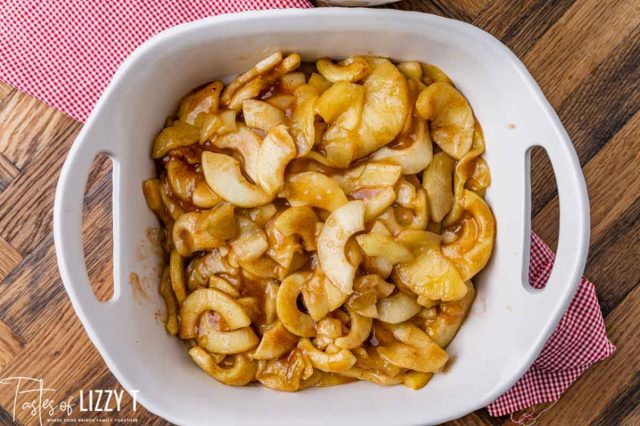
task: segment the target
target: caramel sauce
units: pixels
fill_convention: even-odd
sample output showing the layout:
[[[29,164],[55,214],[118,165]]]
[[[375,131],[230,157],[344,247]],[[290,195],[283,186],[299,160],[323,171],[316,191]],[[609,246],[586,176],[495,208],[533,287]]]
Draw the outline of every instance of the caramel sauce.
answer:
[[[295,272],[312,273],[316,291],[310,291],[307,300],[317,305],[327,296],[324,284],[326,278],[321,270],[317,252],[290,247],[302,246],[302,240],[297,234],[284,236],[272,226],[277,216],[291,206],[286,198],[277,197],[272,202],[276,212],[271,218],[268,208],[258,228],[266,235],[268,248],[257,260],[267,260],[251,271],[237,265],[243,260],[228,254],[234,249],[228,241],[223,242],[221,247],[193,253],[185,257],[186,273],[190,292],[199,287],[206,287],[210,276],[214,273],[226,280],[238,290],[240,297],[256,299],[238,302],[252,321],[250,327],[260,336],[275,324],[272,317],[267,324],[265,306],[271,306],[276,297],[278,279],[258,278],[253,274],[274,268],[275,277],[283,274],[285,256],[293,251],[296,255],[285,275]],[[166,206],[175,215],[179,209],[185,212],[199,211],[191,201],[197,184],[204,176],[201,165],[202,152],[208,151],[231,156],[239,162],[241,172],[248,182],[256,184],[245,172],[244,158],[237,149],[215,147],[215,134],[212,140],[174,149],[156,163]],[[273,337],[275,345],[291,342],[293,347],[277,359],[258,362],[256,379],[265,374],[274,376],[283,383],[284,390],[297,390],[306,366],[311,366],[307,352],[294,347],[300,337],[292,335],[282,324],[282,332]],[[407,370],[384,361],[376,348],[398,342],[391,331],[376,320],[369,335],[361,345],[351,350],[356,359],[355,366],[373,374],[394,378]],[[370,284],[358,286],[354,283],[354,291],[341,307],[327,314],[323,320],[340,322],[342,336],[349,332],[350,310],[366,309],[388,294]],[[478,225],[470,214],[465,213],[458,222],[444,230],[444,243],[474,241],[478,233]],[[414,222],[415,211],[396,203],[376,219],[386,224],[393,234]],[[403,117],[405,122],[402,131],[385,147],[396,150],[409,149],[416,141],[416,115],[412,106]],[[288,163],[285,175],[307,172],[317,172],[331,177],[344,171],[307,158],[297,158]],[[482,159],[467,159],[463,165],[469,186],[483,190],[490,180],[487,167]],[[355,278],[368,274],[365,255],[353,236],[344,248],[347,259],[355,268]],[[197,333],[209,331],[229,331],[229,326],[219,312],[207,311],[201,317]],[[256,98],[265,102],[276,96],[293,96],[292,90],[285,90],[279,78],[262,76],[267,83]],[[432,308],[446,323],[455,323],[465,312],[461,304],[449,303]],[[322,136],[329,126],[316,113],[314,126],[316,135],[314,151],[326,157]],[[362,187],[346,195],[352,200],[367,200],[382,192],[382,187]],[[412,294],[409,285],[402,281],[395,267],[386,281],[395,283],[396,289]],[[238,355],[218,355],[214,359],[222,369],[232,367]],[[296,72],[303,72],[307,80],[316,71],[314,63],[303,63]],[[418,189],[422,187],[420,175],[409,175],[402,178]],[[349,168],[355,168],[372,160],[373,153],[349,163]],[[426,322],[436,320],[416,315],[410,320],[419,327],[424,328]],[[235,215],[252,218],[252,209],[236,207]],[[306,314],[308,310],[301,292],[296,301],[298,310]],[[313,207],[321,222],[325,222],[331,212]],[[290,123],[295,107],[285,108],[286,125]],[[168,182],[167,167],[180,185]],[[409,98],[412,104],[417,95],[416,88],[410,90]],[[169,161],[178,161],[186,167],[174,169]],[[316,225],[310,220],[299,225],[305,229]],[[263,130],[251,128],[262,139],[267,136]],[[166,125],[173,125],[177,116],[167,117]],[[236,121],[245,122],[241,109],[236,116]],[[199,92],[207,83],[193,90],[186,98]],[[315,342],[318,349],[325,350],[328,344]],[[230,273],[213,271],[214,264]],[[186,105],[193,113],[194,100]],[[288,105],[289,99],[281,99],[280,105]],[[365,232],[369,232],[373,221],[366,225]],[[430,230],[442,226],[432,222]],[[312,285],[307,281],[305,291],[309,291]],[[201,99],[199,105],[213,100]],[[441,150],[434,143],[434,153]]]

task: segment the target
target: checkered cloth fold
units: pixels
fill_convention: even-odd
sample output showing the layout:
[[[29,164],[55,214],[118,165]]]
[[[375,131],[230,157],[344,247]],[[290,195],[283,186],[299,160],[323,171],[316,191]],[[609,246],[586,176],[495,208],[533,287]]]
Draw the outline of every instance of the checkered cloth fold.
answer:
[[[306,0],[126,0],[104,2],[91,0],[5,0],[0,3],[0,79],[60,110],[77,120],[84,121],[121,62],[138,46],[156,33],[178,24],[218,14],[260,9],[301,7],[312,7]],[[531,368],[514,387],[487,407],[490,415],[501,416],[537,404],[556,400],[590,365],[609,356],[616,349],[607,338],[603,320],[593,284],[583,277],[576,295],[554,333]],[[535,288],[543,287],[549,276],[555,256],[544,242],[534,235],[531,246],[530,281]]]

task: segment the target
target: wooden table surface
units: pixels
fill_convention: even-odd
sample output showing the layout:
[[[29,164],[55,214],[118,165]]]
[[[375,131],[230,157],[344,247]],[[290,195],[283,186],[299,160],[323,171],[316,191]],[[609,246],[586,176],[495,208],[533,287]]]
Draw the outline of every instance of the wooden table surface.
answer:
[[[485,29],[504,42],[524,61],[560,116],[578,152],[591,195],[592,235],[586,274],[596,285],[609,335],[618,348],[613,357],[592,367],[567,391],[557,404],[535,407],[539,425],[640,424],[640,321],[640,236],[640,6],[640,0],[412,0],[398,3],[390,7],[427,12],[463,20]],[[52,235],[52,206],[58,172],[81,124],[27,95],[0,83],[0,377],[44,378],[46,388],[56,389],[44,395],[55,402],[76,398],[81,389],[121,389],[90,342],[71,307],[58,274]],[[111,280],[111,190],[109,162],[103,159],[96,162],[86,191],[84,233],[88,267],[95,289],[105,295]],[[536,151],[533,162],[533,228],[553,247],[557,237],[558,201],[551,169],[545,155]],[[136,412],[128,395],[118,413],[80,413],[77,406],[73,416],[85,419],[131,419],[143,424],[167,424],[138,406]],[[0,424],[12,424],[15,385],[0,385]],[[483,409],[451,424],[466,425],[507,424],[515,419],[491,418]],[[18,405],[14,413],[18,424],[37,424],[37,418]],[[532,420],[520,412],[515,420],[523,424]],[[65,418],[58,411],[53,418]]]

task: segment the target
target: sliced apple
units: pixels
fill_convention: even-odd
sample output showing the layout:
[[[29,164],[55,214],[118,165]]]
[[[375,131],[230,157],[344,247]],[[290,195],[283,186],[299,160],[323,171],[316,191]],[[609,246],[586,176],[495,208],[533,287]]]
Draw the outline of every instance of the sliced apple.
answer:
[[[382,299],[377,302],[378,319],[384,322],[392,324],[397,324],[408,320],[418,313],[421,309],[421,306],[416,302],[416,298],[402,292],[398,292],[390,296]]]
[[[291,119],[291,132],[297,147],[297,153],[298,157],[306,156],[311,150],[315,142],[315,104],[318,98],[318,93],[315,88],[307,84],[297,87],[294,93],[296,97],[296,106]]]
[[[256,185],[250,183],[242,174],[239,162],[231,156],[210,152],[203,152],[202,157],[202,166],[207,184],[212,188],[214,192],[227,201],[235,205],[242,207],[257,207],[269,203],[275,198],[264,191]]]
[[[323,174],[315,172],[303,172],[295,174],[286,177],[282,196],[287,199],[292,206],[302,206],[304,205],[321,208],[332,212],[347,203],[348,199],[338,184],[335,180]]]
[[[275,95],[265,99],[265,103],[266,102],[275,107],[285,112],[293,110],[295,106],[296,100],[296,96],[283,94],[281,95]]]
[[[148,179],[143,182],[142,186],[144,195],[148,206],[155,214],[160,221],[169,229],[173,224],[174,220],[163,201],[161,189],[162,185],[159,179]]]
[[[363,86],[343,81],[334,84],[324,92],[318,99],[315,105],[315,110],[317,114],[321,116],[326,123],[332,123],[353,105],[362,104],[364,97],[364,90]]]
[[[410,250],[402,244],[395,241],[392,237],[371,231],[370,233],[358,235],[356,240],[366,255],[372,257],[381,257],[386,259],[394,265],[396,264],[410,261],[413,257]]]
[[[174,149],[195,144],[199,141],[200,131],[197,127],[191,125],[180,121],[178,121],[172,125],[174,126],[164,128],[158,135],[154,141],[151,155],[153,159],[157,159],[161,158]]]
[[[361,158],[389,143],[397,136],[403,127],[405,115],[410,106],[406,79],[390,61],[381,58],[377,58],[372,70],[364,81],[365,99],[361,123],[358,129],[360,139],[356,158]]]
[[[344,293],[349,294],[353,293],[353,283],[356,267],[349,262],[345,252],[345,248],[350,237],[364,229],[364,203],[360,201],[351,201],[334,211],[327,219],[318,239],[318,257],[323,270],[327,276],[336,287]]]
[[[230,330],[236,330],[250,325],[251,321],[240,305],[233,299],[227,295],[217,290],[210,288],[200,288],[191,293],[185,300],[180,309],[180,338],[185,339],[191,339],[196,337],[196,326],[201,314],[207,311],[212,311],[216,312],[224,319]]]
[[[299,206],[297,207],[291,207],[285,210],[274,220],[273,224],[274,228],[284,236],[298,235],[302,240],[306,251],[314,251],[317,249],[316,242],[316,231],[319,221],[317,215],[310,206]]]
[[[277,321],[265,331],[259,344],[255,351],[251,356],[253,359],[264,360],[276,359],[293,349],[296,345],[298,338],[287,330],[280,321]]]
[[[257,346],[259,341],[253,330],[249,327],[245,327],[240,329],[231,331],[211,331],[200,335],[197,340],[199,346],[212,353],[223,354],[235,354],[245,352]]]
[[[438,234],[427,231],[410,229],[406,229],[398,233],[395,237],[397,241],[405,246],[415,253],[426,247],[429,248],[439,248],[442,237]]]
[[[270,257],[266,255],[264,255],[254,260],[238,259],[239,266],[242,267],[243,273],[251,276],[251,278],[264,279],[284,279],[282,268]]]
[[[285,115],[283,111],[263,101],[252,99],[243,101],[242,109],[244,120],[247,126],[259,129],[266,133],[270,132],[274,128],[284,123],[285,119]]]
[[[208,209],[214,207],[225,200],[220,197],[207,185],[205,180],[203,176],[199,176],[196,182],[195,188],[192,195],[192,201],[195,206],[202,209]]]
[[[172,231],[172,237],[173,243],[178,253],[182,256],[189,256],[194,252],[224,246],[226,240],[235,237],[237,232],[236,221],[234,215],[234,207],[226,202],[213,209],[200,212],[191,212],[181,215],[174,225]]]
[[[314,371],[313,367],[308,357],[299,348],[293,348],[286,357],[281,357],[277,359],[258,361],[259,367],[254,378],[266,387],[280,391],[293,392],[297,391],[302,388],[303,384],[312,378]]]
[[[182,256],[175,249],[170,252],[169,268],[171,285],[179,306],[187,296],[187,289],[184,265]]]
[[[230,241],[230,246],[236,257],[242,258],[248,260],[255,260],[264,254],[269,247],[265,233],[251,220],[241,217],[237,217],[237,219],[239,234],[236,238]]]
[[[337,372],[346,371],[356,363],[356,357],[347,349],[340,349],[332,353],[328,353],[320,350],[315,347],[308,338],[301,338],[298,344],[298,348],[302,350],[309,358],[314,368],[327,372]]]
[[[332,82],[331,82],[321,75],[317,73],[313,72],[309,77],[308,84],[312,86],[317,90],[319,94],[321,94],[332,86]]]
[[[434,141],[446,153],[457,160],[461,159],[471,148],[473,137],[475,120],[470,106],[466,99],[450,84],[445,82],[435,82],[421,92],[416,102],[416,108],[421,118],[431,121],[431,133]]]
[[[310,279],[311,275],[307,273],[294,273],[283,280],[278,291],[276,302],[276,307],[278,316],[283,325],[292,333],[298,336],[305,337],[311,337],[315,336],[314,321],[308,314],[301,312],[297,305],[297,299],[301,292],[304,281]]]
[[[215,114],[218,112],[219,100],[223,85],[222,81],[215,81],[206,85],[206,86],[185,98],[180,105],[179,114],[179,120],[192,125],[196,124],[197,119],[200,114]]]
[[[320,267],[316,266],[312,278],[304,282],[302,289],[302,293],[304,304],[313,320],[318,321],[325,317],[329,313],[339,308],[347,299],[348,295],[339,290],[326,276]]]
[[[452,84],[450,78],[438,67],[434,65],[426,63],[421,63],[423,74],[422,80],[425,84],[429,85],[435,82],[444,82]]]
[[[435,319],[426,325],[426,332],[432,340],[440,346],[444,348],[451,342],[457,333],[466,317],[470,309],[475,296],[475,289],[470,280],[465,283],[467,287],[467,292],[463,298],[455,301],[442,303],[439,307],[438,313]]]
[[[293,72],[295,73],[284,74],[280,79],[280,85],[279,89],[287,93],[293,93],[297,88],[306,83],[306,75],[302,72]]]
[[[402,167],[402,173],[406,175],[415,174],[419,173],[427,167],[431,161],[433,156],[433,149],[431,140],[424,120],[419,120],[413,134],[408,137],[413,141],[407,148],[395,149],[387,147],[383,147],[374,153],[371,158],[374,161],[381,161],[396,164]]]
[[[362,188],[391,186],[395,185],[402,175],[402,170],[401,166],[393,164],[379,163],[367,162],[369,163],[354,167],[342,172],[332,175],[333,179],[336,180],[345,193],[350,193]]]
[[[231,355],[233,358],[233,365],[229,368],[224,368],[217,364],[213,356],[199,346],[195,346],[189,350],[189,354],[199,367],[212,377],[222,383],[233,386],[243,386],[254,380],[257,369],[257,363],[249,358],[244,354],[239,354]]]
[[[334,64],[330,59],[324,58],[316,61],[316,66],[320,74],[326,79],[331,82],[355,82],[365,77],[370,70],[370,66],[366,59],[361,57],[352,57],[344,64]]]
[[[374,188],[364,188],[353,192],[348,195],[353,199],[362,200],[365,204],[365,223],[375,219],[394,203],[396,197],[396,193],[391,185],[386,187]]]
[[[421,81],[423,75],[423,71],[420,62],[414,61],[403,62],[398,64],[397,67],[403,74],[407,79],[411,79]]]
[[[409,262],[400,264],[396,266],[397,276],[401,284],[406,285],[415,293],[433,300],[439,300],[448,301],[460,299],[466,294],[467,289],[460,274],[450,259],[444,256],[438,247],[427,247],[423,248],[421,254],[413,260]]]
[[[165,164],[167,175],[167,180],[171,189],[172,194],[184,201],[191,202],[198,208],[211,208],[224,201],[218,196],[208,187],[202,174],[195,171],[193,167],[178,158],[170,158]]]
[[[257,172],[258,158],[262,140],[257,134],[245,126],[241,125],[235,131],[219,137],[213,141],[213,145],[222,149],[230,149],[238,151],[241,155],[243,160],[243,167],[244,171],[254,182],[257,181]]]
[[[175,296],[175,292],[172,287],[169,268],[165,267],[161,276],[159,289],[158,291],[164,300],[166,311],[166,315],[165,328],[168,333],[173,336],[177,335],[179,327],[178,316],[179,304]]]
[[[209,276],[209,282],[208,287],[216,289],[228,295],[233,298],[237,298],[241,295],[238,290],[235,286],[225,279],[215,275]]]
[[[218,274],[224,274],[232,276],[236,275],[238,271],[237,267],[232,266],[227,260],[229,251],[228,247],[221,247],[209,251],[204,255],[193,258],[188,265],[186,270],[187,274],[187,280],[189,291],[193,291],[200,287],[206,286],[209,282],[211,276]]]
[[[251,80],[258,76],[266,73],[274,69],[279,64],[283,61],[283,56],[281,52],[276,52],[259,62],[248,71],[238,76],[230,83],[227,86],[223,91],[221,97],[221,102],[226,105],[228,105],[237,91]]]
[[[219,135],[224,135],[228,133],[236,131],[237,127],[236,117],[237,113],[233,110],[225,110],[220,112],[218,116],[222,123],[217,129],[216,132]]]
[[[448,354],[439,346],[429,338],[427,334],[416,326],[410,323],[404,323],[395,325],[387,324],[384,326],[390,328],[394,337],[400,341],[377,346],[377,351],[383,359],[390,363],[402,368],[406,368],[427,373],[431,373],[441,370],[449,359]]]
[[[273,128],[265,138],[259,148],[257,163],[257,182],[265,192],[275,195],[284,185],[284,177],[285,169],[289,162],[295,158],[296,154],[296,146],[285,125],[281,124]]]
[[[463,280],[468,280],[485,267],[492,253],[495,236],[495,219],[489,207],[483,199],[472,191],[465,190],[461,204],[463,209],[470,214],[471,218],[464,218],[457,229],[455,241],[442,245],[442,253],[449,258],[460,272]]]
[[[349,331],[346,335],[335,339],[335,345],[341,348],[350,349],[360,346],[369,336],[372,328],[373,319],[360,315],[352,310],[348,309],[350,321],[349,322]]]
[[[197,344],[201,347],[212,353],[225,355],[245,352],[257,346],[259,341],[251,327],[244,327],[230,331],[223,330],[219,327],[220,322],[215,320],[215,315],[210,312],[205,312],[200,318],[198,329]]]
[[[452,207],[454,199],[453,190],[453,174],[456,161],[444,152],[439,152],[434,156],[432,161],[424,171],[422,182],[428,196],[428,201],[429,209],[432,220],[439,223],[448,214]]]
[[[262,76],[258,76],[251,80],[239,89],[225,106],[230,109],[235,111],[238,113],[242,110],[242,106],[245,101],[257,98],[264,91],[268,89],[269,85],[269,81]]]

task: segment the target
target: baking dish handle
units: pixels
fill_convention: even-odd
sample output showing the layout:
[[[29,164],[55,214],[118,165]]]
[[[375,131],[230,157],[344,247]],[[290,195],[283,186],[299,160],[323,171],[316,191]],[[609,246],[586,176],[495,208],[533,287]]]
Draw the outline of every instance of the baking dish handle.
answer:
[[[546,339],[552,332],[572,299],[584,270],[588,252],[590,231],[589,201],[585,182],[577,155],[564,129],[560,125],[555,128],[562,133],[560,137],[567,143],[558,143],[558,138],[553,138],[553,142],[544,141],[526,147],[523,157],[525,162],[525,182],[527,202],[526,217],[529,223],[531,217],[530,199],[531,195],[530,174],[530,150],[537,145],[544,148],[550,160],[556,178],[560,208],[559,219],[559,236],[555,261],[548,281],[544,289],[534,289],[529,284],[528,271],[529,259],[523,263],[522,279],[525,292],[529,293],[527,303],[532,315],[548,323]],[[530,250],[530,224],[527,222],[524,252],[528,257]]]
[[[117,176],[117,164],[114,153],[110,149],[100,145],[101,138],[84,137],[83,132],[88,131],[87,124],[76,139],[83,142],[73,144],[61,171],[55,193],[53,230],[58,267],[66,290],[77,313],[89,311],[93,314],[103,311],[106,305],[113,304],[117,299],[120,290],[114,286],[113,298],[107,302],[99,302],[91,288],[85,261],[82,238],[82,218],[84,193],[91,165],[96,156],[100,154],[108,155],[112,160],[112,173],[114,184]]]

